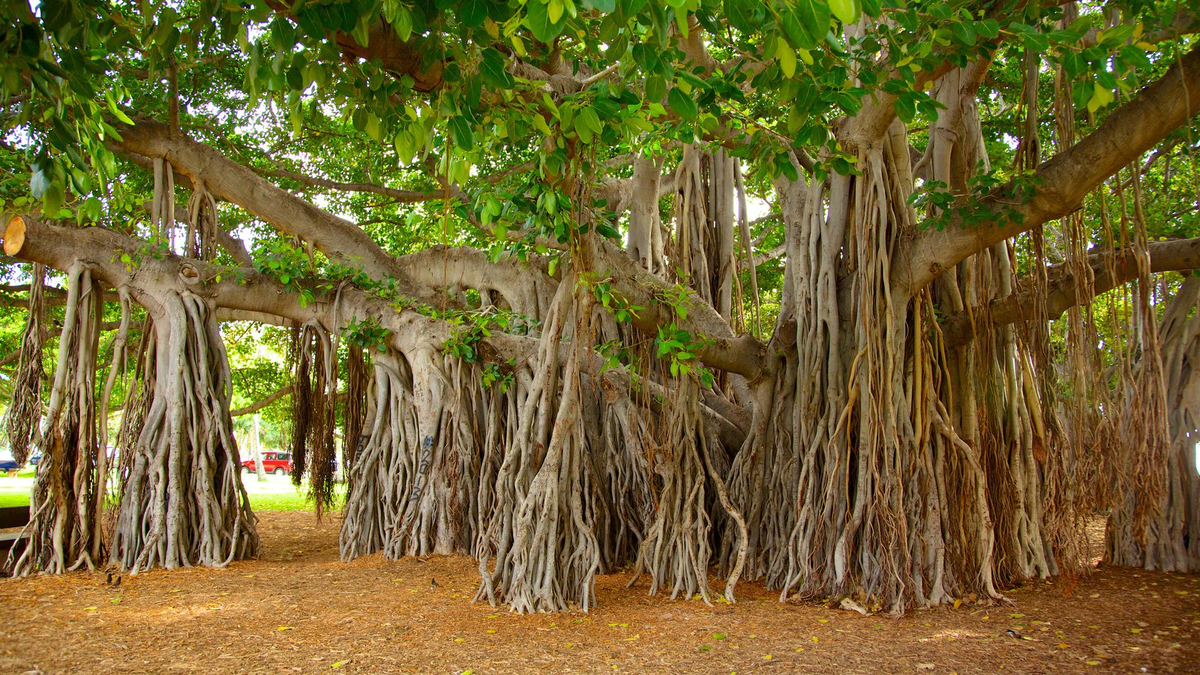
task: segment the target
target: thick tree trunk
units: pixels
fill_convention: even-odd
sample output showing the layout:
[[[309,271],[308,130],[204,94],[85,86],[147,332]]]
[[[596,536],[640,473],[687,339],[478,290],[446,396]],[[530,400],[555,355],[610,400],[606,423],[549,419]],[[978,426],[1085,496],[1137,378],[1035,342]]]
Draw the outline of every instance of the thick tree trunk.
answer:
[[[154,323],[154,358],[142,367],[154,370],[153,389],[137,441],[120,449],[129,459],[129,471],[122,487],[120,508],[113,534],[112,560],[135,573],[156,566],[171,568],[196,565],[223,566],[234,560],[256,556],[258,549],[255,521],[241,479],[241,465],[229,415],[232,384],[224,345],[210,305],[187,289],[163,284],[153,296],[144,300]]]

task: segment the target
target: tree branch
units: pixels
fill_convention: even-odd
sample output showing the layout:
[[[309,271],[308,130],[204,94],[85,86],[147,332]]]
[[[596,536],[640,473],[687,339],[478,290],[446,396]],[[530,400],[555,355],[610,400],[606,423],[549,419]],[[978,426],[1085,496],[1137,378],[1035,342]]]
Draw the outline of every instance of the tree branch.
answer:
[[[294,387],[290,384],[278,389],[266,397],[244,407],[231,410],[230,415],[234,417],[242,416],[252,414],[258,412],[283,398],[292,394]]]
[[[126,151],[149,157],[166,158],[175,170],[195,183],[202,180],[211,194],[241,207],[285,233],[312,243],[329,257],[352,268],[359,268],[376,280],[394,279],[400,293],[434,306],[441,306],[447,300],[438,286],[437,269],[419,269],[389,254],[355,223],[325,211],[307,201],[280,188],[246,167],[225,157],[210,146],[184,137],[172,137],[165,125],[149,119],[140,119],[135,126],[123,128],[124,139],[118,146]],[[516,259],[493,262],[481,253],[472,257],[473,264],[457,267],[454,283],[478,288],[493,287],[498,279],[507,279],[509,287],[497,288],[517,311],[522,311],[515,273],[526,270]]]
[[[61,269],[80,261],[88,265],[94,277],[116,287],[128,288],[133,299],[153,314],[156,294],[171,290],[191,292],[206,299],[222,313],[234,312],[248,318],[267,314],[300,323],[315,321],[334,332],[353,320],[373,319],[388,330],[388,346],[408,354],[438,346],[458,334],[458,326],[414,311],[397,310],[391,303],[350,286],[335,291],[316,285],[309,287],[314,299],[301,307],[296,293],[273,278],[245,268],[231,274],[227,268],[170,254],[158,258],[144,257],[133,270],[118,261],[121,253],[136,254],[142,244],[136,239],[99,227],[81,228],[53,225],[27,215],[0,214],[0,222],[7,223],[2,248],[7,255]],[[760,345],[752,336],[735,337],[720,317],[706,303],[697,303],[684,324],[698,334],[717,336],[713,343],[701,351],[700,357],[715,367],[734,363],[733,372],[757,373]],[[494,331],[480,342],[480,356],[503,367],[529,362],[538,353],[539,339]],[[714,415],[730,422],[722,434],[736,434],[747,417],[745,412],[730,404]],[[671,311],[656,300],[646,299],[648,317]],[[624,255],[605,256],[633,264]],[[598,354],[592,354],[598,368],[603,362]],[[657,324],[644,321],[640,324],[653,329]]]
[[[1200,269],[1200,238],[1150,243],[1149,248],[1151,273]],[[1109,265],[1104,253],[1092,254],[1089,261],[1093,271],[1093,291],[1096,296],[1137,278],[1138,268],[1135,252],[1127,249],[1115,253]],[[997,325],[1028,321],[1032,316],[1038,299],[1029,283],[1024,283],[1027,289],[989,303],[986,313],[993,325]],[[1074,275],[1067,272],[1063,265],[1056,265],[1059,274],[1053,274],[1047,285],[1045,303],[1048,321],[1060,316],[1068,309],[1089,299],[1078,297]],[[942,330],[947,346],[958,346],[971,340],[976,336],[972,316],[980,316],[985,313],[977,308],[969,312],[962,312],[946,318],[942,323]]]
[[[941,231],[927,230],[914,238],[892,274],[892,286],[911,295],[929,283],[947,269],[975,253],[1051,220],[1065,216],[1079,208],[1085,196],[1109,177],[1163,140],[1170,132],[1186,123],[1200,108],[1200,48],[1196,48],[1171,67],[1161,79],[1143,89],[1136,97],[1116,110],[1092,133],[1075,145],[1043,163],[1035,173],[1033,197],[1022,203],[1012,203],[1013,184],[999,188],[973,208],[974,215],[970,227],[963,226],[961,212],[954,215],[951,224]]]

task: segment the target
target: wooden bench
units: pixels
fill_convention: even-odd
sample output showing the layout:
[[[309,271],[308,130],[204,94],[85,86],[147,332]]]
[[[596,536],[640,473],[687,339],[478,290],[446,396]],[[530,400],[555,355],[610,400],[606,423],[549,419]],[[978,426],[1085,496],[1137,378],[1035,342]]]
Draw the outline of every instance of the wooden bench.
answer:
[[[29,506],[14,506],[12,507],[0,507],[0,530],[15,528],[23,528],[29,521]],[[10,551],[24,546],[27,538],[21,531],[0,532],[0,569],[7,559]]]

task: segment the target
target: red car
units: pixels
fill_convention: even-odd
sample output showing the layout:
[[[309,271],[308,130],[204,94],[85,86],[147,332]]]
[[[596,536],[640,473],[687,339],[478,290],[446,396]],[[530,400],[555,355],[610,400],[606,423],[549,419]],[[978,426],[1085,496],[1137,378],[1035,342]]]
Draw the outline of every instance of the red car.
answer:
[[[262,463],[264,472],[280,475],[287,473],[291,473],[293,469],[293,463],[290,453],[278,452],[264,452],[262,455]],[[256,472],[255,460],[251,458],[242,462],[243,469],[247,472]]]

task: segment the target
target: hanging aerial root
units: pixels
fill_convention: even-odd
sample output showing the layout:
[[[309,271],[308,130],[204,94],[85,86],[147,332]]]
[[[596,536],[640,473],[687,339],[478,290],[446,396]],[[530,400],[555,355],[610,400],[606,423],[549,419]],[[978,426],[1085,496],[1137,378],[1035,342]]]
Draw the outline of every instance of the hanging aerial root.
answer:
[[[348,346],[347,371],[347,387],[343,418],[343,474],[349,476],[360,446],[366,441],[365,432],[368,415],[368,399],[372,383],[370,361],[361,346],[351,342]]]
[[[477,416],[487,405],[477,370],[465,368],[430,347],[414,351],[409,359],[393,351],[375,355],[374,402],[350,471],[350,490],[343,513],[340,547],[343,560],[382,550],[389,557],[471,551],[476,537],[475,491],[484,489],[475,477],[484,428],[477,423]]]
[[[57,368],[38,442],[42,454],[30,503],[30,521],[25,531],[29,534],[28,544],[17,559],[9,559],[9,567],[14,576],[36,572],[59,573],[84,567],[91,569],[100,564],[103,551],[97,493],[105,486],[98,476],[99,447],[97,435],[96,392],[95,374],[103,303],[101,288],[84,265],[76,264],[68,271],[68,290]]]
[[[516,436],[510,440],[495,478],[486,529],[482,531],[477,548],[482,584],[476,598],[505,603],[518,612],[558,611],[576,606],[587,612],[594,602],[594,579],[601,562],[594,529],[598,495],[587,460],[587,432],[583,429],[585,409],[581,387],[580,353],[585,351],[583,338],[572,341],[564,366],[559,359],[564,327],[571,326],[577,339],[588,334],[591,294],[572,283],[563,283],[554,299],[539,345],[533,380],[523,387]]]
[[[313,499],[318,520],[334,503],[334,483],[337,467],[334,434],[336,423],[337,379],[337,347],[335,339],[314,321],[293,329],[291,350],[291,357],[294,364],[290,444],[293,463],[292,482],[298,486],[307,473],[309,493]]]
[[[666,400],[659,442],[654,442],[653,471],[659,476],[656,515],[642,543],[637,562],[637,572],[628,585],[633,585],[644,572],[651,577],[650,595],[669,587],[673,598],[698,596],[707,604],[712,604],[712,592],[708,584],[713,524],[706,487],[711,481],[721,507],[736,526],[731,529],[741,544],[732,564],[724,595],[727,601],[734,602],[733,590],[744,564],[744,542],[748,539],[744,518],[729,500],[723,479],[714,468],[710,452],[714,439],[708,437],[699,414],[700,384],[695,376],[684,376],[673,383],[677,388]]]
[[[1167,400],[1176,402],[1168,414],[1170,436],[1164,470],[1165,485],[1160,495],[1154,497],[1128,483],[1114,497],[1106,532],[1105,561],[1112,564],[1137,566],[1145,569],[1184,572],[1200,572],[1200,483],[1200,475],[1195,468],[1195,440],[1200,432],[1200,312],[1195,311],[1200,297],[1200,278],[1189,275],[1169,304],[1160,323],[1161,365]],[[1156,355],[1143,354],[1137,368],[1154,368],[1147,361]],[[1141,524],[1136,517],[1140,500],[1147,516]]]
[[[113,537],[112,561],[135,573],[156,566],[171,568],[198,565],[223,567],[233,560],[256,556],[259,544],[255,522],[241,478],[241,468],[230,415],[231,379],[227,357],[216,319],[205,301],[186,290],[168,290],[155,300],[154,385],[143,390],[151,399],[135,445],[124,450],[133,455],[123,486],[121,504]]]
[[[37,443],[37,423],[41,418],[43,405],[42,394],[44,372],[43,365],[43,353],[46,341],[44,289],[46,270],[44,265],[34,264],[29,294],[29,313],[19,352],[16,370],[12,377],[12,396],[4,418],[5,431],[8,437],[12,456],[18,465],[24,465],[29,456],[29,447],[31,442]]]

